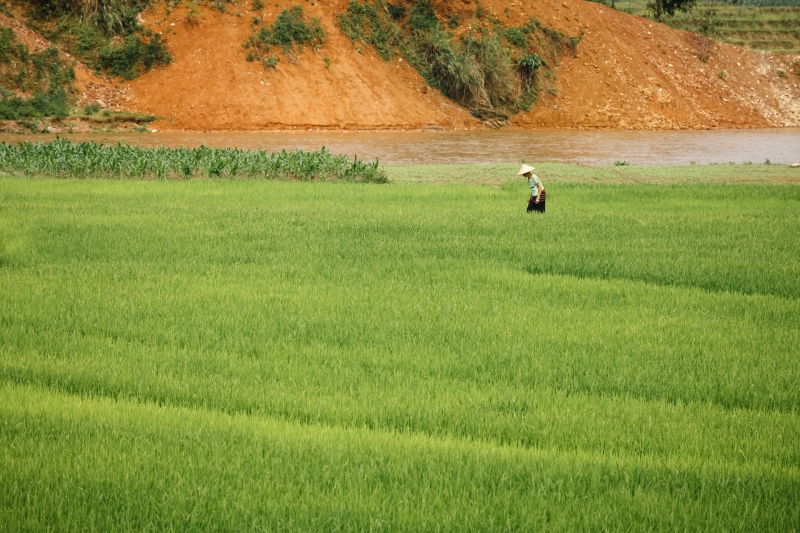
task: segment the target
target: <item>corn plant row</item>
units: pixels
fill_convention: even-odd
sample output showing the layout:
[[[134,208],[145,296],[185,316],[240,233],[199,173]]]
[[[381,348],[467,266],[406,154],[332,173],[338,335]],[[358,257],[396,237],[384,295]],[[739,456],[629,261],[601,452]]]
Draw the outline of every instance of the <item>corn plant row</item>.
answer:
[[[72,142],[63,138],[50,142],[7,144],[0,141],[0,170],[11,174],[38,175],[69,178],[162,179],[190,179],[194,177],[268,179],[284,179],[386,183],[388,179],[376,160],[370,163],[331,153],[323,146],[319,151],[307,152],[301,150],[272,153],[261,150],[251,151],[229,148],[210,148],[203,146],[196,148],[141,148],[124,144],[106,145],[93,142]]]

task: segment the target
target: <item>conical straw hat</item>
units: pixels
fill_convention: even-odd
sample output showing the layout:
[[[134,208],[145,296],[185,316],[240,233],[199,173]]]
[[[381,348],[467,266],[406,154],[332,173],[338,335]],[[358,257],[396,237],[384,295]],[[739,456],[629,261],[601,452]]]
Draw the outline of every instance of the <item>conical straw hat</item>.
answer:
[[[517,175],[522,175],[528,172],[534,171],[534,167],[533,167],[523,164],[520,169]]]

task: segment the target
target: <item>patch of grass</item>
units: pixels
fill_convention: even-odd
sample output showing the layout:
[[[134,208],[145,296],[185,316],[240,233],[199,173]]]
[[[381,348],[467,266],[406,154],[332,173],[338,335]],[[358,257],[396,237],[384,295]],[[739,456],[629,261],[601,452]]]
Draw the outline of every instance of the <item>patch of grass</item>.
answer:
[[[452,14],[448,17],[447,22],[447,24],[449,29],[455,29],[461,24],[461,20],[459,15],[457,14]]]
[[[8,529],[248,530],[386,530],[714,530],[791,531],[800,520],[797,466],[800,460],[800,368],[797,364],[800,278],[798,270],[800,186],[768,181],[761,185],[710,184],[717,179],[778,176],[777,165],[598,168],[537,163],[550,200],[545,216],[526,215],[527,183],[513,175],[517,165],[390,168],[391,175],[448,176],[511,174],[505,187],[428,186],[204,180],[180,182],[0,178],[0,244],[0,514]],[[652,184],[620,185],[637,177]]]
[[[66,0],[37,0],[29,4],[28,14],[29,18],[38,23],[50,23],[57,20],[59,24],[73,24],[78,23],[88,27],[94,27],[106,35],[126,35],[138,29],[137,14],[149,4],[146,0],[116,0],[94,1]]]
[[[201,14],[199,8],[199,4],[195,2],[187,2],[187,8],[186,21],[191,25],[195,25],[199,24],[201,18]]]
[[[86,119],[93,123],[100,124],[117,124],[126,123],[147,124],[157,119],[157,116],[140,113],[123,111],[100,110],[100,106],[95,103],[84,108],[81,112],[72,114],[71,117]]]
[[[283,53],[295,58],[294,49],[296,44],[301,51],[305,45],[317,47],[325,43],[325,33],[318,18],[312,18],[310,22],[305,20],[302,6],[294,5],[287,9],[283,9],[271,26],[261,26],[258,31],[254,30],[243,46],[253,58],[263,63],[265,67],[274,68],[277,63],[277,59],[271,51],[274,46],[280,47]]]
[[[648,166],[628,165],[592,166],[558,163],[536,163],[536,174],[546,183],[570,184],[635,185],[643,184],[654,185],[691,185],[800,184],[800,173],[786,165],[718,164],[704,165]],[[515,176],[520,164],[468,164],[464,165],[418,165],[386,166],[385,171],[393,183],[404,184],[481,184],[499,187],[510,186],[523,179]]]
[[[347,12],[337,15],[341,31],[355,43],[361,41],[375,47],[377,52],[385,61],[389,61],[404,46],[405,38],[396,21],[405,16],[405,9],[403,5],[402,16],[395,10],[395,16],[386,17],[382,15],[377,5],[366,2],[360,3],[356,0],[351,0],[348,5]]]

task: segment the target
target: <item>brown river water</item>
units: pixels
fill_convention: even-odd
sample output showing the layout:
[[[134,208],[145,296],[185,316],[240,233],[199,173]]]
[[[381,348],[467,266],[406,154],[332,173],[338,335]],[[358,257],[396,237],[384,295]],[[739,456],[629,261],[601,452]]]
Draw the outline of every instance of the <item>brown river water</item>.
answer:
[[[648,131],[510,130],[467,132],[249,132],[187,132],[67,134],[62,137],[74,140],[108,143],[121,142],[146,147],[195,147],[199,145],[273,151],[290,150],[317,150],[324,146],[332,152],[356,156],[364,160],[378,159],[382,164],[451,164],[537,162],[563,162],[601,165],[624,161],[640,165],[702,164],[732,162],[762,163],[767,159],[774,163],[800,163],[800,128],[777,129],[686,131]],[[0,134],[0,140],[9,143],[53,140],[55,135],[32,135]]]

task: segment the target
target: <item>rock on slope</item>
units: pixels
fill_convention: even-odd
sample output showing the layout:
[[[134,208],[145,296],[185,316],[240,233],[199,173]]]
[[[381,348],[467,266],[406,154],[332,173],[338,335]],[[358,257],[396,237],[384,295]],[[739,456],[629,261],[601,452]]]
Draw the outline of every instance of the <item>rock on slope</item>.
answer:
[[[320,18],[328,39],[316,52],[307,48],[293,65],[284,55],[274,71],[246,61],[242,44],[250,34],[250,1],[231,6],[227,15],[203,7],[200,21],[191,25],[183,5],[166,14],[163,6],[143,15],[153,30],[165,32],[175,60],[171,66],[147,74],[121,87],[130,98],[128,108],[164,117],[155,127],[163,129],[216,130],[321,129],[472,129],[484,127],[470,113],[427,86],[416,72],[400,58],[385,63],[370,46],[362,45],[362,55],[338,29],[335,16],[346,9],[347,0],[320,0],[302,3],[307,15]],[[544,94],[535,108],[512,119],[512,128],[605,128],[650,129],[800,126],[800,67],[793,66],[800,58],[745,50],[729,45],[713,44],[708,62],[699,61],[699,37],[581,0],[481,0],[481,6],[505,24],[520,25],[533,16],[548,25],[574,35],[584,34],[576,55],[561,57],[553,90]],[[437,0],[435,4],[440,14],[458,13],[463,21],[471,18],[476,6],[471,0]],[[298,0],[269,1],[264,10],[264,21],[271,23],[280,11]]]

